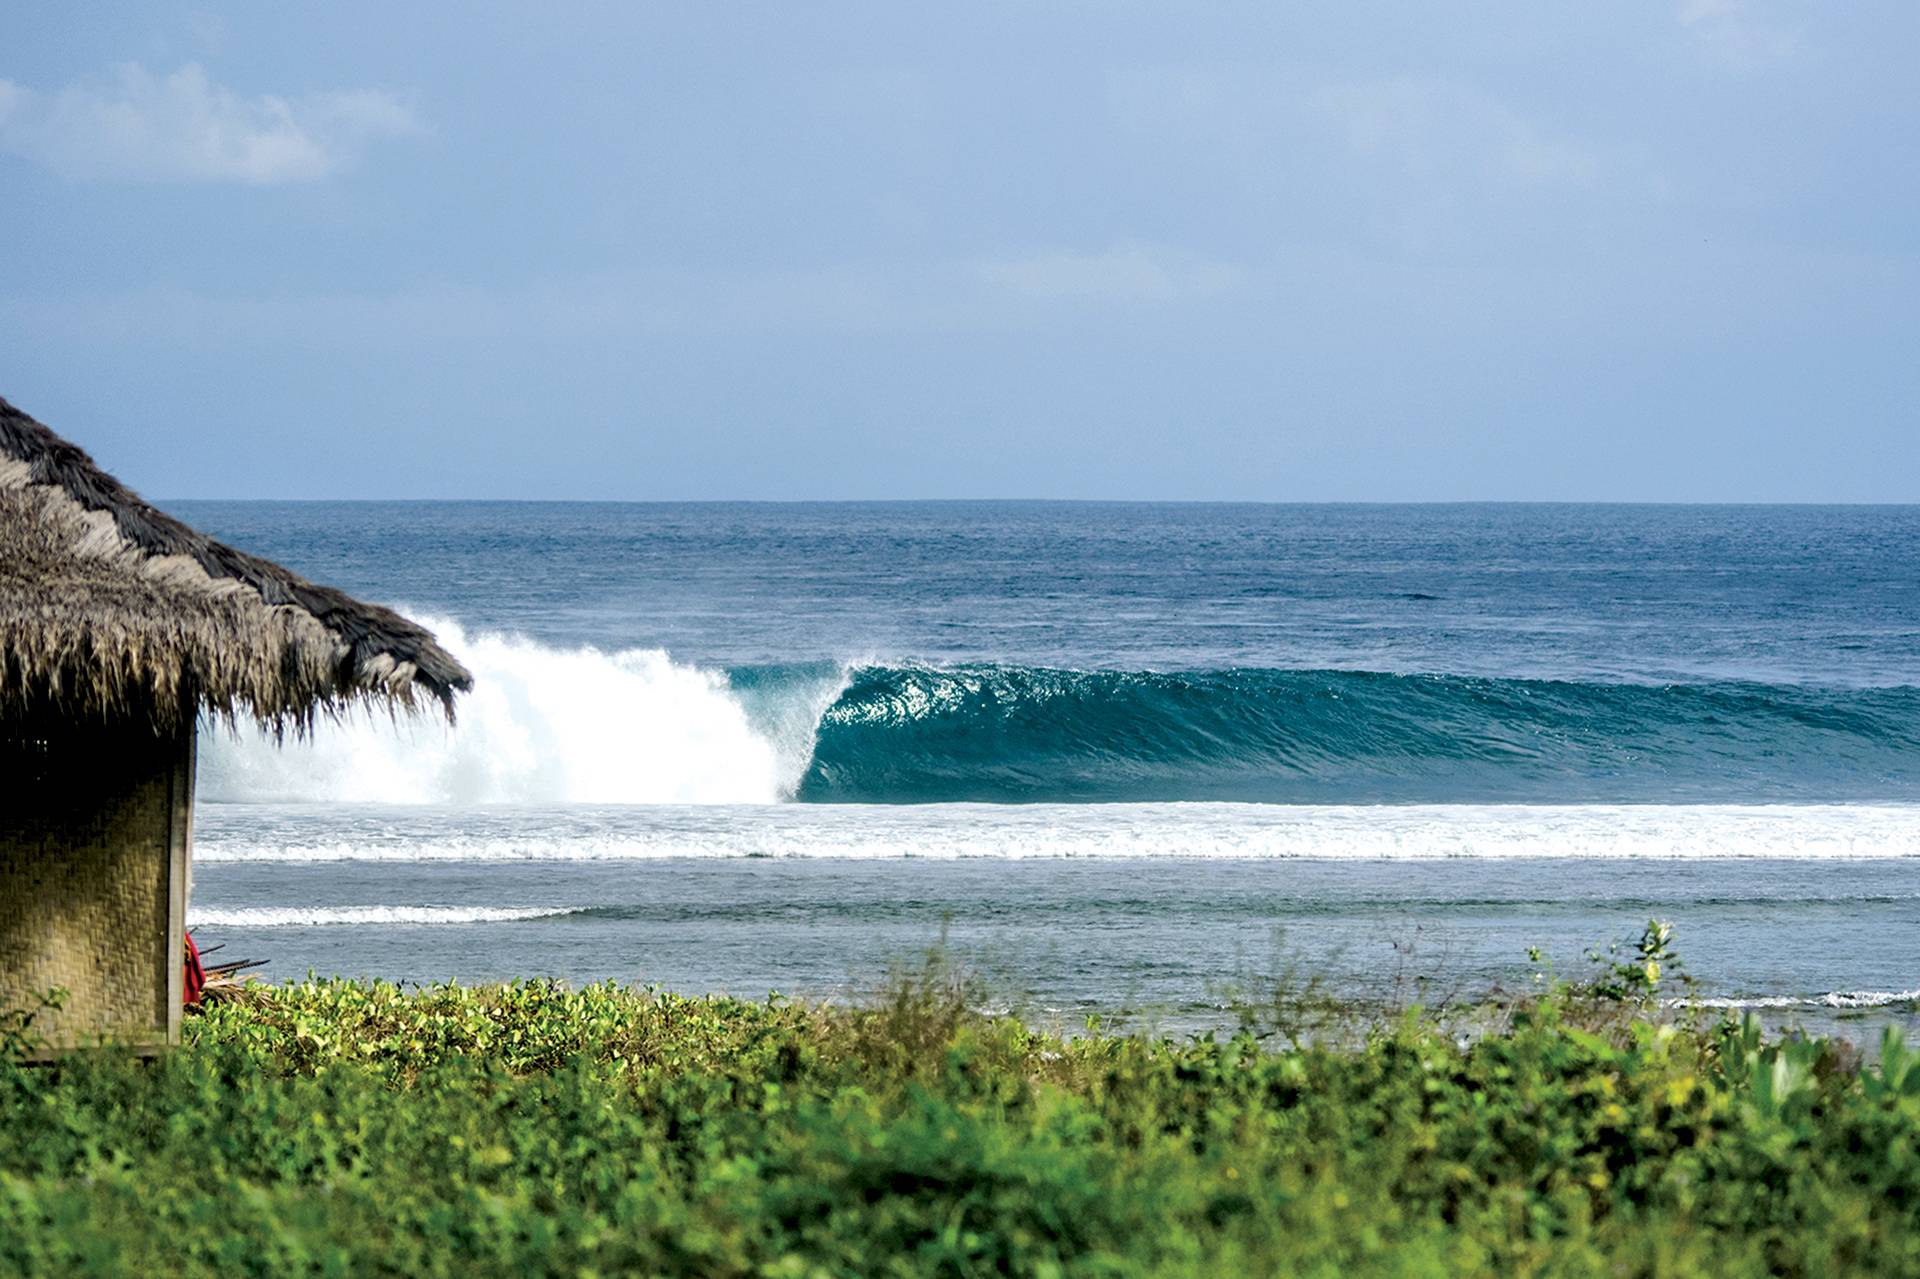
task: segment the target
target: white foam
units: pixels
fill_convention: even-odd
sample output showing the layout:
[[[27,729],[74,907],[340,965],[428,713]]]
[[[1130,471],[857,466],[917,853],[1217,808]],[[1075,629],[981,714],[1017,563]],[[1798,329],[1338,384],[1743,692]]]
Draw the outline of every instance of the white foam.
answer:
[[[645,860],[663,858],[797,857],[882,858],[1188,858],[1340,860],[1563,858],[1662,860],[1753,858],[1796,860],[1920,857],[1920,806],[1533,805],[1307,806],[1192,803],[1188,804],[866,805],[412,808],[202,804],[197,817],[196,858],[207,861]]]
[[[1745,1009],[1823,1008],[1832,1009],[1868,1009],[1920,1001],[1920,989],[1896,992],[1878,991],[1841,991],[1806,997],[1792,996],[1714,997],[1669,1001],[1675,1006],[1691,1005],[1708,1008]]]
[[[458,725],[451,729],[431,717],[397,718],[355,709],[342,722],[319,724],[310,740],[276,744],[253,728],[236,735],[203,724],[200,796],[205,801],[421,804],[763,804],[791,797],[808,763],[818,717],[840,690],[832,681],[796,693],[796,705],[764,731],[753,723],[724,674],[676,662],[661,650],[556,649],[518,636],[470,635],[451,620],[428,618],[426,622],[475,675],[475,688],[458,700]]]
[[[398,906],[358,906],[350,907],[307,907],[188,910],[188,926],[260,928],[383,924],[430,925],[508,922],[577,914],[582,908],[525,908]]]

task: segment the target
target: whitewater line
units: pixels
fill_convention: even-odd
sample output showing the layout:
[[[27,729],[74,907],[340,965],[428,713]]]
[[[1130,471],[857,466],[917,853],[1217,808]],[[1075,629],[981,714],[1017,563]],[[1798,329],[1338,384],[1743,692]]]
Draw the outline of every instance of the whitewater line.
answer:
[[[584,913],[585,907],[521,908],[370,906],[348,907],[310,907],[211,909],[189,908],[187,922],[189,926],[248,928],[360,925],[437,925],[514,922]]]
[[[1007,804],[567,807],[519,808],[203,805],[197,817],[196,860],[204,863],[294,861],[641,861],[668,858],[863,858],[1390,860],[1605,859],[1671,861],[1755,858],[1801,861],[1920,857],[1920,805],[1518,805],[1298,806],[1225,803]]]

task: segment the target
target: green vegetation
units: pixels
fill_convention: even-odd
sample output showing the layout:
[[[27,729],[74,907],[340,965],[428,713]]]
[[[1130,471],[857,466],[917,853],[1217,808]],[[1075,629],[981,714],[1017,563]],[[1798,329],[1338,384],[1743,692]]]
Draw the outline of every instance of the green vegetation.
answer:
[[[1865,1064],[1842,1044],[1791,1038],[1766,1044],[1756,1025],[1672,1023],[1656,1003],[1668,941],[1650,932],[1639,950],[1578,991],[1557,985],[1499,1011],[1470,1039],[1415,1011],[1333,1040],[1260,1034],[1279,1000],[1228,1041],[1042,1036],[1014,1020],[973,1014],[964,983],[935,963],[874,1006],[853,1009],[693,998],[615,986],[402,989],[329,980],[260,988],[192,1019],[185,1048],[153,1063],[91,1053],[37,1068],[0,1060],[0,1274],[9,1275],[1161,1275],[1887,1275],[1920,1273],[1920,1057],[1892,1033]]]

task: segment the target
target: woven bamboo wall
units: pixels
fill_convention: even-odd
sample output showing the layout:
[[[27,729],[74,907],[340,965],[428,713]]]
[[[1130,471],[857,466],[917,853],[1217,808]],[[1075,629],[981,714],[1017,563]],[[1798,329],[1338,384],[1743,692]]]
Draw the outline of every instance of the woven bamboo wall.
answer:
[[[39,735],[0,726],[0,938],[0,1009],[29,1006],[35,993],[59,986],[68,992],[63,1010],[37,1019],[32,1030],[57,1048],[108,1040],[129,1046],[152,1047],[178,1039],[193,754],[191,728],[184,738],[155,738],[146,728],[79,731],[65,727]]]

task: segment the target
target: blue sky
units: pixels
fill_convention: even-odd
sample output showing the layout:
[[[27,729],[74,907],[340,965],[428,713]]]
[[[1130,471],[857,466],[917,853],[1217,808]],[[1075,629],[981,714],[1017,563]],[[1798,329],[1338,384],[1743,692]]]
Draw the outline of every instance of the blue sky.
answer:
[[[1703,0],[1579,5],[1149,4],[637,5],[7,6],[0,18],[0,393],[70,435],[142,492],[161,497],[880,498],[1920,500],[1920,5]]]

